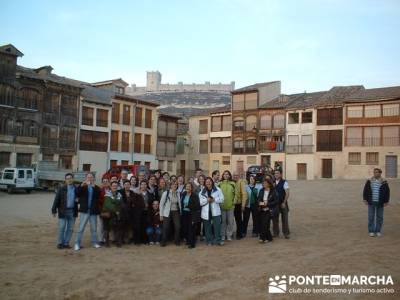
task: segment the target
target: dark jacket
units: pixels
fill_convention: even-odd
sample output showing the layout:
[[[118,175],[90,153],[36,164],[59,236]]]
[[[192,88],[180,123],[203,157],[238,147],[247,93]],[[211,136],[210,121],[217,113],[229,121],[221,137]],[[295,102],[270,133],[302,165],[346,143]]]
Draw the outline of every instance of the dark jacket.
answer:
[[[386,180],[384,178],[380,187],[379,194],[379,206],[382,207],[385,203],[389,202],[390,196],[390,191],[389,186]],[[367,201],[369,205],[372,205],[372,194],[371,181],[372,180],[368,179],[365,184],[363,192],[363,200]]]
[[[199,199],[199,197],[196,193],[192,193],[189,199],[188,208],[190,209],[191,219],[192,217],[192,222],[196,223],[201,222],[201,207]],[[187,193],[188,192],[184,191],[181,196],[181,207],[183,208],[184,206],[183,201]]]
[[[67,194],[68,190],[66,184],[65,184],[60,188],[59,188],[56,194],[52,207],[52,214],[56,214],[58,211],[58,217],[61,218],[65,218],[65,212],[67,204]],[[77,217],[78,213],[78,206],[76,202],[76,201],[74,203],[74,207],[73,211],[74,213],[74,217]],[[75,186],[75,200],[78,199],[77,198],[76,191],[77,193],[77,189]]]
[[[125,191],[124,190],[120,190],[119,192],[121,195],[121,220],[126,221],[126,222],[130,221],[133,211],[133,203],[136,192],[135,194],[133,191],[129,190],[129,196],[127,196]]]
[[[77,194],[79,199],[79,212],[86,213],[88,213],[88,186],[86,185],[80,185],[77,190]],[[93,196],[91,205],[90,210],[90,214],[93,215],[98,215],[100,212],[100,202],[101,190],[99,186],[95,185],[93,188]]]
[[[275,189],[271,189],[268,195],[267,206],[269,209],[273,217],[277,215],[279,212],[279,197]],[[262,208],[259,204],[261,202],[263,202],[264,194],[265,190],[266,189],[262,188],[259,193],[256,202],[256,206],[261,212]]]
[[[151,209],[148,214],[147,219],[148,217],[148,225],[152,227],[160,227],[161,225],[159,210],[155,211],[152,209]]]

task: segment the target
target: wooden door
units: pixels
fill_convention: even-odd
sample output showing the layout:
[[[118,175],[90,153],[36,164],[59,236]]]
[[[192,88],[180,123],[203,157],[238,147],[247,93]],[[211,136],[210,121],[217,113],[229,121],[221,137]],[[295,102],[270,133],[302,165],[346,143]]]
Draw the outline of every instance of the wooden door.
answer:
[[[387,155],[385,159],[385,177],[390,178],[397,178],[397,156],[393,155]]]
[[[332,159],[322,159],[322,178],[332,178]]]
[[[185,164],[185,160],[180,160],[180,175],[184,176],[185,178],[185,168],[186,170]]]
[[[300,180],[307,180],[307,164],[305,163],[298,163],[297,166],[297,179]]]

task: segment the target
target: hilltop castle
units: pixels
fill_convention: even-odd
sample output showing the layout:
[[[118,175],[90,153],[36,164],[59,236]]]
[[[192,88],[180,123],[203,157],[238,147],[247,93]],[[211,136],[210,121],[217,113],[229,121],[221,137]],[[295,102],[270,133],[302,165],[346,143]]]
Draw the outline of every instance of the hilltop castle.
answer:
[[[190,84],[185,84],[182,82],[178,82],[177,84],[161,83],[162,74],[158,71],[147,71],[147,82],[145,87],[137,87],[135,83],[126,88],[126,94],[141,94],[151,92],[159,92],[200,91],[206,91],[229,92],[235,90],[235,82],[233,81],[229,84],[221,84],[223,83],[211,84],[208,80],[203,84],[198,84],[194,83]]]

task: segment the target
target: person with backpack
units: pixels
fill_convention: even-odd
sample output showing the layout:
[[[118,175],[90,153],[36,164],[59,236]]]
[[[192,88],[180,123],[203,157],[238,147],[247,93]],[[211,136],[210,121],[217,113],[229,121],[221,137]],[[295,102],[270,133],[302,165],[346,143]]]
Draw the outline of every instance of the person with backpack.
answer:
[[[177,192],[178,184],[176,181],[172,181],[170,185],[170,189],[165,191],[162,195],[160,203],[160,219],[163,224],[162,229],[162,237],[161,246],[164,247],[166,246],[167,236],[169,232],[170,227],[170,223],[173,222],[174,228],[174,237],[175,245],[180,246],[180,219],[181,203],[178,191]]]
[[[279,213],[279,199],[274,186],[273,180],[271,176],[267,175],[263,181],[263,187],[260,191],[258,195],[256,204],[259,211],[260,221],[260,235],[259,242],[262,243],[268,242],[272,242],[273,238],[270,229],[271,220]]]
[[[390,197],[390,189],[387,181],[381,176],[382,170],[378,168],[374,168],[374,176],[366,181],[363,191],[363,200],[366,205],[368,205],[368,226],[369,236],[372,237],[376,236],[379,237],[381,236],[381,231],[383,223],[383,216],[384,208],[388,205]]]
[[[211,244],[223,246],[224,244],[221,238],[221,210],[220,206],[224,201],[224,196],[220,188],[215,185],[211,177],[207,177],[205,181],[205,186],[200,193],[200,204],[202,208],[201,211],[201,217],[203,220],[205,230],[206,242],[209,247]]]
[[[230,171],[227,170],[223,172],[222,178],[223,180],[219,183],[219,187],[221,190],[225,201],[221,205],[221,215],[222,219],[221,232],[221,238],[223,242],[226,238],[227,241],[232,241],[232,236],[233,236],[235,220],[234,217],[234,211],[235,191],[236,187],[231,175]]]

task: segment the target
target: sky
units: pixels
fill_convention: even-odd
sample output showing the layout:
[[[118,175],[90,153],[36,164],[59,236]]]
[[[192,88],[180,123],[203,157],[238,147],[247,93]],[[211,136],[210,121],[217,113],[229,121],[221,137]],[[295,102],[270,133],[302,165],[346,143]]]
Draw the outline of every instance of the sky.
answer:
[[[11,43],[24,53],[18,64],[28,67],[52,66],[55,74],[89,82],[93,82],[122,77],[129,84],[146,85],[146,71],[160,70],[163,83],[189,83],[220,82],[225,83],[236,82],[236,88],[260,82],[281,80],[283,93],[309,92],[329,89],[333,86],[361,84],[368,88],[400,85],[400,0],[297,0],[215,0],[125,1],[121,0],[105,1],[40,1],[12,1],[0,0],[0,19],[2,23],[0,34],[0,45]]]

